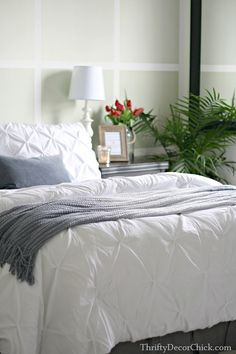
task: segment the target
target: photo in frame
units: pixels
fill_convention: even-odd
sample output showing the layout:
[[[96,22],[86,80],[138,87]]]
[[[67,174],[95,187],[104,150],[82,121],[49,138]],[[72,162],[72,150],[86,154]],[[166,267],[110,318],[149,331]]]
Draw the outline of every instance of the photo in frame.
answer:
[[[125,125],[100,125],[99,128],[99,136],[100,144],[111,148],[110,157],[110,161],[128,161],[128,148],[127,144],[126,127]]]

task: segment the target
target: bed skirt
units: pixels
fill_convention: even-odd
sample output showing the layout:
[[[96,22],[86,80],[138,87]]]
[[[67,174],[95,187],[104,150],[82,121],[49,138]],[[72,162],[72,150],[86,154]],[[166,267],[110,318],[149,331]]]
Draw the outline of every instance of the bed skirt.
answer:
[[[110,354],[133,354],[156,353],[163,354],[174,353],[197,354],[195,353],[204,354],[217,353],[223,351],[236,350],[236,320],[231,322],[222,322],[210,328],[188,332],[177,332],[166,335],[162,337],[157,337],[139,341],[134,343],[128,342],[120,343],[113,348]]]

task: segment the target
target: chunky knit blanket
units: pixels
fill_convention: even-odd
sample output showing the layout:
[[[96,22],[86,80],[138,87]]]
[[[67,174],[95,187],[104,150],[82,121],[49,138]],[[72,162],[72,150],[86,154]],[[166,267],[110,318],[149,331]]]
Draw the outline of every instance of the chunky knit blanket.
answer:
[[[72,199],[55,200],[50,202],[25,205],[15,207],[0,214],[0,266],[3,267],[7,262],[10,266],[10,272],[15,275],[22,281],[26,280],[30,284],[34,284],[34,267],[38,251],[47,241],[60,232],[76,225],[101,222],[122,219],[130,219],[146,217],[156,217],[165,215],[189,213],[195,211],[223,206],[231,206],[236,205],[236,189],[232,186],[211,187],[182,189],[175,190],[170,192],[166,191],[161,192],[159,191],[141,192],[130,195],[124,194],[109,197],[105,196],[89,196]]]

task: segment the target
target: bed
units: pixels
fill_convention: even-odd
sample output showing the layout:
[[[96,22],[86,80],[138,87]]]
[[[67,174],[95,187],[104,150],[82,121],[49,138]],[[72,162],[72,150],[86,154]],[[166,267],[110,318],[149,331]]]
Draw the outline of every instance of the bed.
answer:
[[[215,351],[223,351],[227,345],[236,350],[236,287],[235,283],[236,267],[235,257],[236,245],[236,202],[226,203],[184,212],[180,211],[136,218],[124,216],[120,219],[78,225],[60,232],[46,243],[38,252],[34,272],[35,281],[33,285],[19,280],[9,272],[9,264],[4,264],[0,270],[0,354],[94,354],[117,353],[128,354],[152,351],[168,352],[174,350],[173,346],[163,347],[168,344],[179,345],[178,351],[207,352],[206,348],[200,346],[209,343],[216,347]],[[200,176],[174,173],[164,173],[134,177],[119,177],[101,180],[96,159],[91,147],[91,141],[80,123],[54,126],[37,126],[13,123],[0,126],[0,150],[2,155],[10,157],[31,158],[60,155],[71,181],[54,184],[0,189],[0,213],[18,206],[72,199],[96,197],[100,200],[148,194],[161,196],[167,192],[181,197],[189,192],[204,193],[209,190],[217,192],[223,188],[220,183]],[[226,191],[235,200],[235,187]],[[199,348],[193,347],[192,343],[199,343]]]

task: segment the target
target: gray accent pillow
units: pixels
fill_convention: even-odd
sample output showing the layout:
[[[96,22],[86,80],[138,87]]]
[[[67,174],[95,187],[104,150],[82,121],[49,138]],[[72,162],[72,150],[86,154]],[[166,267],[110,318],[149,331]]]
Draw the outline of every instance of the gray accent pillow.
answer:
[[[15,189],[39,185],[51,185],[58,184],[64,182],[70,182],[69,175],[63,164],[62,159],[60,155],[51,156],[31,158],[19,158],[4,156],[0,156],[0,189]]]

